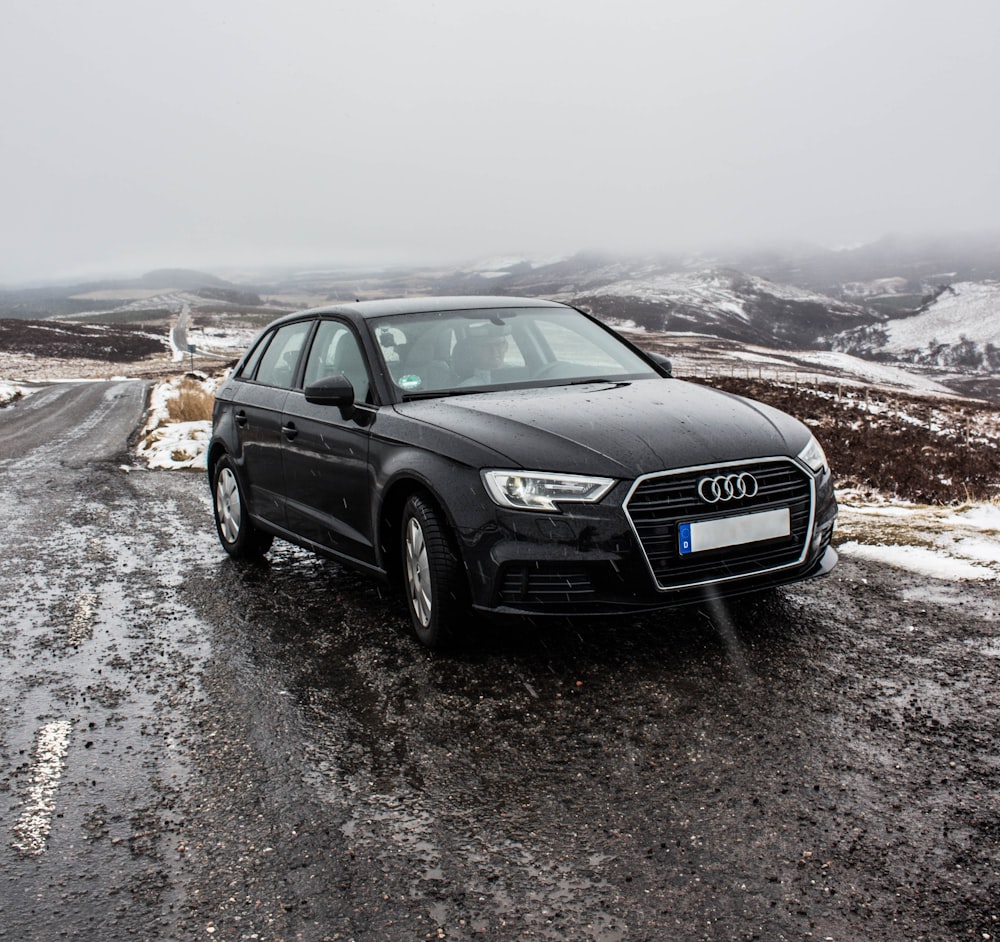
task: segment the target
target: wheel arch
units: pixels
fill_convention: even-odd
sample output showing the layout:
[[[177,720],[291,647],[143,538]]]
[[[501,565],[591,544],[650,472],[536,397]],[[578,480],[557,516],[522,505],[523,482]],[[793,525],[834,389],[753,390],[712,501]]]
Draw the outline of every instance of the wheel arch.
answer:
[[[209,447],[206,459],[206,467],[209,478],[210,484],[213,482],[215,469],[218,462],[224,455],[229,454],[222,442],[216,440],[211,443]]]
[[[455,523],[447,505],[427,481],[417,476],[408,475],[398,477],[387,487],[380,505],[378,520],[378,547],[381,564],[391,584],[399,585],[402,574],[402,565],[399,544],[403,511],[408,500],[412,495],[417,495],[430,504],[441,516],[448,526],[453,546],[465,570],[465,561],[456,532]]]

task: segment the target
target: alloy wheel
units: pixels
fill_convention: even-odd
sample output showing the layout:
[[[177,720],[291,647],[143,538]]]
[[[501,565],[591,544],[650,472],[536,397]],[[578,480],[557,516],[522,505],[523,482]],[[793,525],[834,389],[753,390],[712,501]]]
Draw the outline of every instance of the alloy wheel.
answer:
[[[226,467],[219,472],[216,487],[216,511],[220,532],[224,540],[229,543],[234,543],[238,538],[242,521],[242,508],[238,486],[235,475],[230,468]]]
[[[425,627],[430,623],[432,608],[432,591],[428,555],[424,533],[420,523],[412,516],[407,522],[405,536],[405,560],[407,589],[411,607],[419,622]]]

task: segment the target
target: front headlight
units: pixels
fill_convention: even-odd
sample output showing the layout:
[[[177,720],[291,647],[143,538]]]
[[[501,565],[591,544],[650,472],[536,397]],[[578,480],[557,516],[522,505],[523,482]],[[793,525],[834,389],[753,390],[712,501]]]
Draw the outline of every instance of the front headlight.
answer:
[[[814,472],[819,473],[825,470],[829,471],[829,465],[823,449],[815,437],[810,437],[810,440],[798,455],[798,460],[810,467]]]
[[[514,509],[554,512],[558,510],[557,503],[570,502],[594,503],[602,499],[615,484],[615,479],[567,474],[517,471],[489,470],[482,472],[482,478],[487,490],[494,501],[502,506]]]

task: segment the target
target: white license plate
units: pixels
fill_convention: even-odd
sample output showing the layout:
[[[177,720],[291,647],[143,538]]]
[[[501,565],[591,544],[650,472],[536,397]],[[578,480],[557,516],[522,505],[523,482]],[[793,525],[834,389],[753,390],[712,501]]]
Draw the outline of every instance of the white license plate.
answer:
[[[790,513],[788,507],[737,516],[680,524],[678,528],[680,554],[682,555],[778,538],[790,535]]]

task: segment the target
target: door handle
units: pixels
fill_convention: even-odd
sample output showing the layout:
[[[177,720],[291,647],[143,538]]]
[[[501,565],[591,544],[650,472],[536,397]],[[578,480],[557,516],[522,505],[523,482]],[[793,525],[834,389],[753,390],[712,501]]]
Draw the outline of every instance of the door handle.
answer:
[[[248,419],[244,410],[240,409],[235,415],[236,424],[240,427],[246,427],[248,423]]]
[[[292,440],[298,435],[298,430],[293,422],[289,422],[282,426],[282,430],[288,440]]]

